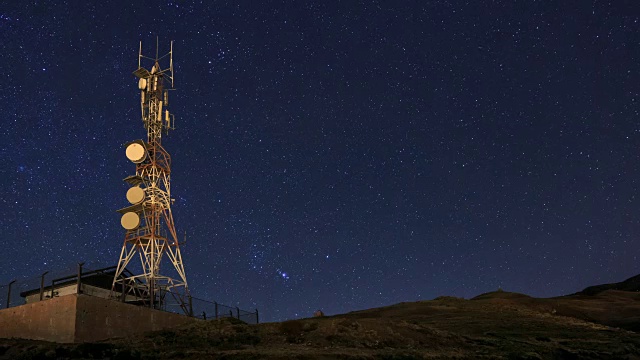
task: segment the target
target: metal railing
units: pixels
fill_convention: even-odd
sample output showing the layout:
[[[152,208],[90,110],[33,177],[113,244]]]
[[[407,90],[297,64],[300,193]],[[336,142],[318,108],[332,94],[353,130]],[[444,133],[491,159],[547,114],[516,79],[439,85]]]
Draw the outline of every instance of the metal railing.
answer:
[[[77,293],[109,299],[109,294],[114,275],[109,271],[116,267],[103,267],[91,266],[96,269],[90,268],[81,263],[74,268],[69,268],[53,271],[48,271],[36,276],[15,279],[5,284],[0,284],[0,310],[70,294]],[[162,302],[154,304],[154,308],[163,311],[185,315],[205,320],[228,318],[234,318],[250,324],[259,324],[259,313],[257,309],[250,311],[191,296],[186,297],[187,304],[181,303],[179,294],[165,292]],[[122,301],[119,297],[111,301]]]
[[[188,295],[187,299],[189,312],[191,316],[205,320],[228,318],[235,318],[244,322],[252,324],[259,324],[259,313],[257,309],[253,311],[249,311],[234,307],[218,303],[217,301],[210,301]],[[164,300],[160,310],[181,314],[184,314],[184,311],[179,300],[178,294],[166,293]]]
[[[43,300],[62,295],[59,291],[64,286],[60,280],[75,272],[76,268],[68,268],[52,271],[47,271],[39,275],[28,277],[17,278],[6,284],[0,285],[0,309],[12,307],[26,304],[28,297],[32,302],[35,301]],[[72,277],[77,280],[77,274]]]

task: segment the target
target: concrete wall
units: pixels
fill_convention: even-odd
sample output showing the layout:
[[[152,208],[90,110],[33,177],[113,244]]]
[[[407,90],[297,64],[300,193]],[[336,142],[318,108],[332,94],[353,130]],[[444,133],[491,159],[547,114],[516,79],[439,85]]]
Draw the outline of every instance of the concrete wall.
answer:
[[[171,328],[199,320],[185,316],[137,306],[92,296],[72,294],[21,306],[0,310],[0,338],[19,338],[50,341],[63,343],[96,341],[114,337],[121,337],[139,334],[149,331]]]
[[[50,300],[23,305],[7,309],[0,310],[0,338],[19,338],[51,341],[56,342],[67,343],[74,342],[76,320],[76,297],[72,295],[54,298]]]
[[[81,293],[86,295],[108,299],[111,293],[111,289],[106,289],[90,285],[85,284],[81,284]],[[115,293],[116,297],[119,293]]]
[[[77,289],[77,284],[68,284],[68,285],[57,287],[53,290],[54,294],[53,298],[54,297],[60,297],[76,293]],[[40,296],[39,291],[38,293],[30,295],[25,298],[25,302],[28,304],[40,301]],[[43,291],[43,299],[46,300],[50,299],[52,293],[51,289]]]
[[[157,330],[172,328],[199,320],[185,316],[128,304],[106,299],[84,295],[79,295],[77,305],[77,317],[75,334],[75,342],[87,342],[116,337],[122,337]]]

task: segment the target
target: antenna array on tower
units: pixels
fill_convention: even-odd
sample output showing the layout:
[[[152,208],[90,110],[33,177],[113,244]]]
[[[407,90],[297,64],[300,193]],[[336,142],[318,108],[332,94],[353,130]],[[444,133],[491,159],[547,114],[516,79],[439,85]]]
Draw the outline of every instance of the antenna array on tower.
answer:
[[[190,314],[191,310],[187,300],[189,293],[180,247],[171,209],[172,201],[170,189],[171,159],[169,153],[161,146],[162,134],[174,129],[175,117],[168,110],[168,90],[173,89],[174,80],[173,67],[173,41],[171,44],[170,51],[159,58],[157,49],[155,59],[143,55],[141,42],[138,58],[138,69],[132,73],[138,78],[138,85],[141,95],[141,117],[147,133],[147,140],[134,140],[126,145],[126,156],[135,166],[135,174],[123,179],[131,186],[125,195],[130,205],[117,211],[122,214],[121,224],[125,230],[125,237],[112,288],[112,296],[120,296],[123,301],[142,303],[149,306],[159,308],[163,307],[167,294],[175,298],[186,313]],[[137,255],[140,261],[140,271],[129,270],[135,275],[128,277],[121,276]],[[144,61],[152,64],[149,70],[143,66]],[[165,271],[171,272],[177,276],[168,276]],[[172,266],[163,267],[163,261]],[[162,63],[168,66],[162,68]]]

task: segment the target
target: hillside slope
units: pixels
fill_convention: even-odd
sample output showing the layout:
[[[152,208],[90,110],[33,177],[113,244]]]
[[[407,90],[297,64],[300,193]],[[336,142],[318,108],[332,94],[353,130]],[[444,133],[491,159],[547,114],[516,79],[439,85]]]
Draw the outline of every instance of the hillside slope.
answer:
[[[638,296],[622,292],[608,292],[597,297],[578,296],[549,299],[538,299],[519,294],[501,292],[485,294],[473,300],[444,297],[429,301],[399,304],[334,316],[255,325],[247,325],[234,320],[206,321],[175,330],[156,332],[133,338],[113,340],[96,344],[61,345],[28,341],[0,340],[0,358],[9,359],[25,358],[54,359],[98,358],[125,359],[327,359],[593,359],[640,359],[640,334],[563,315],[572,313],[595,320],[613,320],[602,314],[610,314],[614,308],[626,308],[615,315],[637,314]]]
[[[640,274],[632,277],[621,282],[591,286],[590,286],[579,292],[574,295],[596,295],[604,291],[609,290],[615,290],[631,292],[636,292],[640,291]]]

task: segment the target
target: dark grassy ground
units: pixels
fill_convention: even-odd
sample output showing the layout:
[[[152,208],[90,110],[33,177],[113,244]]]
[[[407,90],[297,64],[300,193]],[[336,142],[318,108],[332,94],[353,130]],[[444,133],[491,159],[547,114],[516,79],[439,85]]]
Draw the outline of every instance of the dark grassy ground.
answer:
[[[472,300],[443,297],[436,300],[401,304],[330,317],[306,319],[256,325],[249,325],[230,319],[219,321],[203,321],[183,328],[150,333],[135,338],[119,339],[92,344],[62,345],[36,341],[0,340],[0,358],[5,359],[290,359],[574,359],[640,359],[640,334],[620,328],[637,329],[640,294],[617,291],[606,291],[595,296],[578,295],[549,299],[537,299],[519,294],[500,292],[481,295]]]

